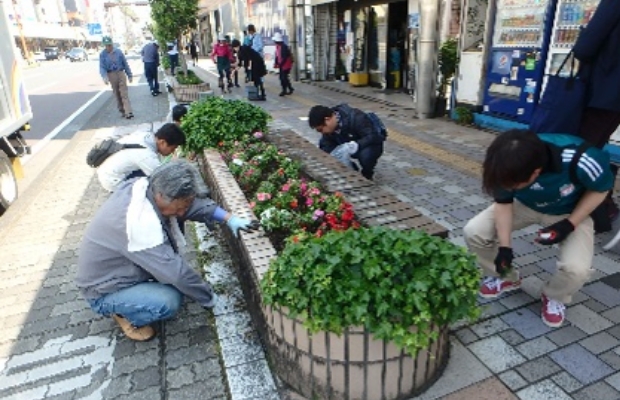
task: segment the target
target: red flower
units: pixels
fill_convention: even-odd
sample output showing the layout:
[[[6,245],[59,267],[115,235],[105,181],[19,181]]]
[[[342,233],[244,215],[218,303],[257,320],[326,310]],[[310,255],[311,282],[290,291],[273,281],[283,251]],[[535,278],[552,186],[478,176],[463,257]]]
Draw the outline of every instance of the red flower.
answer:
[[[343,213],[342,218],[342,220],[348,222],[353,220],[354,216],[353,212],[349,210],[347,210]]]
[[[298,243],[299,242],[299,238],[298,236],[294,236],[292,239],[292,240],[294,243]]]
[[[296,200],[292,200],[290,203],[290,207],[293,208],[297,208],[298,206],[298,201]]]
[[[279,169],[278,169],[277,173],[281,176],[285,175],[284,174],[284,170],[281,168]]]

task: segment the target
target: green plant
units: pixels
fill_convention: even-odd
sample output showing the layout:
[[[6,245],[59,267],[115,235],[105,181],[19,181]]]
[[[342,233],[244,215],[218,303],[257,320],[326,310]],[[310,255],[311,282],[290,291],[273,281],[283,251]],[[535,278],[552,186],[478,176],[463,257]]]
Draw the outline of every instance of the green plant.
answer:
[[[160,58],[160,62],[162,66],[162,68],[166,69],[170,69],[171,65],[170,61],[167,55]]]
[[[461,106],[454,108],[456,122],[463,125],[469,125],[473,124],[474,120],[474,116],[472,110],[466,107]]]
[[[203,82],[193,71],[189,70],[188,69],[187,74],[186,74],[182,72],[176,75],[176,78],[179,84],[188,85],[193,85],[202,84]]]
[[[438,89],[438,97],[446,98],[447,88],[456,72],[457,66],[459,61],[458,52],[458,41],[454,38],[450,38],[443,43],[439,51],[438,62],[440,75]]]
[[[347,327],[364,326],[377,338],[391,341],[413,355],[437,338],[437,331],[431,331],[432,324],[446,325],[465,318],[476,318],[479,314],[477,299],[479,272],[474,257],[463,248],[445,240],[419,231],[403,231],[377,227],[345,230],[341,232],[332,231],[319,238],[308,237],[296,243],[289,243],[284,250],[271,264],[261,283],[265,303],[278,307],[287,307],[290,317],[300,317],[311,332],[328,331],[341,335]]]
[[[217,97],[211,97],[194,103],[182,121],[182,128],[186,135],[186,143],[184,151],[199,154],[207,148],[219,148],[223,151],[225,146],[230,146],[236,141],[243,140],[253,133],[265,131],[270,117],[263,109],[241,100],[229,100]]]

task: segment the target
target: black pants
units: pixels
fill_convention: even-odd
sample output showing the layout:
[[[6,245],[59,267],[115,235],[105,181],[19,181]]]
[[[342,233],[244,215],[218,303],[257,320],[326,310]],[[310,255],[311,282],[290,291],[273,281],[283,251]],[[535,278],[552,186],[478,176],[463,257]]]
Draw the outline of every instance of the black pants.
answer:
[[[282,89],[282,92],[286,93],[288,89],[290,91],[294,90],[293,89],[293,88],[290,81],[290,69],[288,70],[284,70],[280,69],[279,73],[279,77]]]
[[[620,124],[620,112],[613,111],[594,108],[586,108],[583,115],[579,133],[581,137],[593,145],[599,148],[603,148],[608,142],[611,136]],[[603,203],[595,209],[591,216],[594,222],[595,232],[600,233],[610,231],[612,228],[609,216],[617,212],[617,207],[612,200],[613,188]],[[618,171],[618,167],[611,165],[611,170],[614,177],[614,182]]]
[[[362,168],[361,172],[364,177],[370,180],[372,180],[374,174],[374,170],[379,159],[383,153],[383,141],[379,144],[374,144],[363,148],[359,150],[355,157],[359,162]]]
[[[169,58],[171,67],[171,72],[174,76],[175,72],[175,68],[177,68],[179,64],[178,63],[179,55],[177,54],[172,55],[168,54]]]
[[[157,66],[157,62],[144,62],[145,77],[146,77],[151,92],[159,92],[158,73]]]
[[[263,78],[259,77],[254,77],[254,85],[257,89],[258,96],[261,98],[265,98],[266,97],[265,92],[263,81]]]

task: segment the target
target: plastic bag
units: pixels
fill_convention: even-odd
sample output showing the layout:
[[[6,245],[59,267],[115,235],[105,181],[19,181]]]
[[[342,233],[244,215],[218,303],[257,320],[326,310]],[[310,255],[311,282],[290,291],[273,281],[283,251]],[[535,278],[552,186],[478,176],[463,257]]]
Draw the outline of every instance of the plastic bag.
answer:
[[[351,169],[356,169],[350,156],[348,143],[343,143],[345,144],[338,145],[330,154],[347,167]]]

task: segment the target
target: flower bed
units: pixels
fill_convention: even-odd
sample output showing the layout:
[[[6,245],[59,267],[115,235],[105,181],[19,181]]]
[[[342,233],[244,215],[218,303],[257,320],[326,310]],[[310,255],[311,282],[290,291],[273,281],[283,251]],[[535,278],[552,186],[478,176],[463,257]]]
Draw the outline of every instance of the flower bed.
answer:
[[[274,367],[282,379],[307,397],[342,399],[394,399],[405,398],[423,389],[440,375],[448,356],[447,325],[457,320],[477,316],[476,297],[479,273],[472,256],[461,248],[442,239],[420,232],[361,226],[351,206],[340,193],[326,193],[319,184],[300,173],[300,165],[274,146],[263,141],[268,115],[250,105],[218,99],[209,99],[194,106],[184,121],[184,128],[200,127],[204,133],[188,132],[188,151],[199,153],[206,147],[216,147],[219,153],[204,151],[204,164],[207,177],[217,197],[234,199],[224,203],[234,212],[254,211],[277,251],[269,250],[269,244],[255,234],[242,234],[241,240],[231,243],[239,250],[236,255],[248,267],[240,269],[243,284],[254,310],[254,317],[269,348]],[[245,110],[252,118],[238,118],[230,129],[204,128],[205,124],[228,120],[231,110]],[[244,116],[246,112],[234,112],[235,117]],[[248,203],[240,202],[244,195]]]

